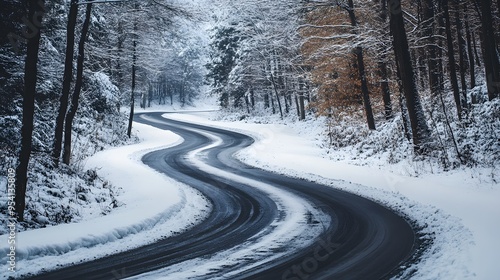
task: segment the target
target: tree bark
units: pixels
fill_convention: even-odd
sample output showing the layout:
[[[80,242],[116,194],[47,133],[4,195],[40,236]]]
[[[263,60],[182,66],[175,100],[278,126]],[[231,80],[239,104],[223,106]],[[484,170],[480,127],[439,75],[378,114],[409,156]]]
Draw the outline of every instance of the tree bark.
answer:
[[[133,31],[134,29],[133,47],[132,68],[132,80],[131,95],[131,99],[129,119],[127,132],[127,136],[130,138],[131,137],[133,118],[134,116],[135,98],[136,74],[136,65],[137,55],[136,51],[137,45],[137,37],[136,39],[137,33],[137,21],[135,18],[134,22],[134,26]]]
[[[402,81],[400,68],[397,62],[396,64],[396,72],[397,82],[399,93],[399,98],[398,98],[401,115],[403,126],[403,130],[405,137],[409,142],[412,141],[412,133],[410,130],[411,125],[409,120],[408,117],[408,111],[405,105],[406,103]]]
[[[278,104],[278,106],[280,113],[280,117],[283,118],[283,113],[281,103],[277,86],[275,79],[273,74],[271,73],[270,75],[272,84],[273,86]],[[273,108],[274,110],[274,105]]]
[[[300,107],[298,99],[298,95],[296,92],[294,95],[294,99],[296,107],[296,111],[297,115],[299,118],[300,121],[301,112],[300,114]]]
[[[361,81],[361,86],[364,108],[365,112],[368,126],[370,130],[375,130],[376,128],[372,108],[367,81],[366,77],[364,61],[363,53],[363,49],[361,47],[357,47],[355,50],[357,60],[359,77]]]
[[[459,69],[461,85],[462,101],[462,108],[465,108],[466,111],[468,105],[467,98],[467,93],[466,74],[468,65],[467,64],[467,58],[466,47],[465,45],[466,43],[462,35],[463,29],[462,21],[460,17],[460,4],[459,0],[455,0],[455,22],[457,34],[457,38],[459,47]]]
[[[300,120],[305,120],[306,117],[304,116],[306,115],[305,112],[305,99],[303,94],[302,93],[299,97],[300,113]]]
[[[305,91],[304,85],[302,82],[298,82],[300,83],[299,86],[300,91],[299,98],[300,118],[299,116],[300,121],[301,120],[305,120],[305,95],[304,97]]]
[[[359,46],[354,49],[357,60],[357,66],[358,70],[359,78],[361,82],[361,88],[364,107],[365,112],[368,126],[370,130],[376,130],[375,124],[372,107],[370,99],[368,86],[366,77],[364,61],[363,48]],[[354,7],[353,0],[348,0],[348,6],[349,6],[347,10],[353,27],[357,27],[357,21],[356,16],[354,11]]]
[[[173,105],[173,87],[171,86],[169,86],[169,93],[170,101],[170,105]]]
[[[500,93],[500,64],[497,52],[497,46],[495,40],[495,36],[493,28],[493,21],[491,11],[491,0],[480,0],[481,11],[482,17],[481,16],[482,30],[482,41],[484,53],[483,54],[483,60],[485,68],[486,78],[488,93],[488,97],[490,101],[498,97]]]
[[[64,134],[63,163],[70,164],[71,155],[72,137],[72,127],[74,118],[78,109],[81,90],[83,83],[83,75],[85,48],[85,44],[90,24],[91,13],[92,9],[92,4],[93,3],[89,2],[86,8],[86,12],[79,43],[79,51],[77,61],[77,74],[75,82],[75,88],[72,97],[71,105],[66,115],[65,124]]]
[[[253,87],[251,87],[250,90],[250,98],[252,109],[254,109],[255,105],[255,96]]]
[[[473,44],[473,48],[475,57],[476,65],[477,67],[481,67],[481,61],[479,57],[479,55],[477,49],[478,49],[475,38],[476,38],[474,31],[472,34],[472,38],[475,40],[472,40]],[[482,38],[479,39],[482,40]]]
[[[53,152],[52,154],[54,165],[58,167],[61,153],[64,124],[64,121],[67,111],[70,92],[71,84],[73,76],[73,64],[74,50],[75,32],[78,10],[78,0],[71,0],[70,5],[70,10],[68,16],[66,49],[65,66],[62,89],[58,114],[56,118],[56,123],[54,141]]]
[[[445,28],[445,24],[444,20],[442,16],[437,16],[437,18],[435,17],[436,28],[434,32],[439,36],[435,39],[437,47],[436,48],[436,54],[438,74],[439,86],[438,84],[439,91],[440,93],[444,91],[445,80],[444,75],[445,71],[444,62],[444,56],[443,52],[444,48],[444,40],[445,34],[444,32]]]
[[[392,106],[391,95],[388,78],[387,62],[387,58],[383,45],[380,49],[381,56],[378,65],[380,81],[380,87],[383,99],[384,105],[384,111],[385,119],[389,120],[393,118]],[[387,0],[381,0],[380,6],[380,10],[379,19],[381,23],[385,25],[387,22]]]
[[[439,79],[440,72],[438,67],[437,58],[437,50],[436,42],[434,38],[434,21],[435,15],[434,8],[434,4],[432,0],[424,0],[423,11],[423,17],[424,15],[423,24],[424,25],[423,32],[424,36],[428,38],[427,55],[427,63],[429,79],[429,86],[431,93],[434,98],[438,97],[440,93],[440,77]]]
[[[416,154],[421,154],[427,152],[430,133],[426,120],[415,81],[414,70],[411,61],[406,32],[404,26],[403,14],[401,8],[401,4],[400,0],[393,0],[389,6],[390,16],[390,28],[393,38],[393,43],[396,59],[400,72],[401,80],[405,97],[412,130],[412,134],[414,149]]]
[[[252,113],[250,111],[250,102],[248,97],[249,96],[245,94],[244,98],[247,110],[247,111],[248,114]]]
[[[384,105],[384,110],[385,120],[389,120],[393,118],[392,104],[391,95],[388,78],[387,67],[385,55],[384,54],[381,61],[380,61],[378,65],[379,69],[379,75],[381,80],[380,82],[380,86],[382,94]]]
[[[31,155],[32,139],[34,124],[35,98],[37,77],[38,70],[37,68],[39,51],[40,33],[41,24],[38,24],[37,29],[26,35],[27,40],[27,54],[25,59],[24,80],[24,88],[22,106],[23,110],[22,117],[21,140],[21,147],[19,155],[18,165],[16,169],[15,207],[18,221],[23,221],[26,204],[25,200],[28,176],[28,166]],[[42,22],[45,1],[30,0],[28,3],[28,19],[32,21],[34,25]]]
[[[442,7],[443,11],[443,17],[445,21],[445,26],[447,41],[447,47],[449,70],[450,80],[453,92],[455,102],[457,109],[458,118],[461,119],[462,115],[462,109],[461,102],[460,93],[458,85],[458,81],[456,71],[456,65],[454,53],[453,42],[449,12],[448,0],[441,0]]]
[[[474,88],[476,86],[475,71],[475,66],[474,55],[472,45],[471,33],[470,30],[468,17],[467,12],[468,14],[467,3],[468,2],[464,3],[464,19],[466,32],[467,48],[468,55],[469,61],[470,84],[470,88]]]

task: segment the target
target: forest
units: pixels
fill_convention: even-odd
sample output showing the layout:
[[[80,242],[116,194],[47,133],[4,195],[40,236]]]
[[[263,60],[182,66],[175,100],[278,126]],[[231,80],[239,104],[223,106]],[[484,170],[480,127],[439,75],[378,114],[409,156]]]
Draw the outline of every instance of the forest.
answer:
[[[0,14],[0,119],[1,171],[16,168],[16,188],[15,215],[25,228],[34,228],[79,220],[73,205],[97,205],[98,215],[104,215],[119,205],[115,198],[117,189],[91,171],[82,172],[85,158],[110,146],[118,146],[137,141],[132,128],[134,108],[161,105],[191,106],[204,96],[216,97],[224,119],[235,120],[258,119],[264,122],[278,118],[283,124],[318,119],[324,126],[325,149],[338,149],[350,146],[366,157],[389,153],[389,164],[409,158],[415,161],[433,161],[444,171],[460,167],[497,166],[500,159],[500,48],[500,1],[482,0],[350,0],[180,1],[170,0],[122,1],[36,0],[18,1],[2,0]],[[39,191],[62,200],[57,206],[44,198]],[[3,197],[0,212],[6,215],[10,208]],[[90,192],[90,188],[97,188],[100,193]],[[62,190],[60,185],[70,185]]]
[[[307,114],[326,116],[329,129],[330,145],[338,147],[356,144],[369,135],[377,135],[366,130],[388,132],[397,139],[381,139],[385,149],[410,143],[413,148],[406,156],[437,158],[445,169],[461,165],[492,164],[498,160],[498,132],[499,53],[498,49],[500,4],[489,1],[302,1],[300,5],[286,1],[273,1],[256,9],[256,3],[240,6],[236,12],[219,19],[212,37],[208,78],[211,83],[211,92],[219,97],[220,105],[243,115],[261,115],[263,111],[284,116],[294,114],[299,121],[305,119]],[[359,127],[362,121],[367,129],[358,128],[364,135],[349,135],[353,126]]]

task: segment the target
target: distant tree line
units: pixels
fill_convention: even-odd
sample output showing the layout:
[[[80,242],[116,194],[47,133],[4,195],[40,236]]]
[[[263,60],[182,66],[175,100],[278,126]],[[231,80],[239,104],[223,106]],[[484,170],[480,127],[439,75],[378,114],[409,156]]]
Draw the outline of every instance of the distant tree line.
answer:
[[[307,78],[309,66],[302,63],[300,48],[301,40],[297,30],[300,18],[300,9],[297,5],[297,1],[281,1],[252,1],[232,3],[227,3],[228,7],[232,12],[226,16],[218,17],[213,31],[207,77],[212,89],[212,94],[217,96],[222,107],[230,107],[241,108],[249,113],[264,110],[268,110],[281,116],[294,112],[304,120],[307,103],[311,100],[310,92],[311,84]]]

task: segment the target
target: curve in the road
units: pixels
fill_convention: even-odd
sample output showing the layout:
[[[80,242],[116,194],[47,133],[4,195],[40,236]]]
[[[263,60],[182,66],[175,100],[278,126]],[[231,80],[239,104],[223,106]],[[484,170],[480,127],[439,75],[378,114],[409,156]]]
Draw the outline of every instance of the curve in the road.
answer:
[[[190,152],[211,143],[205,132],[222,139],[222,144],[208,150],[206,162],[212,166],[241,176],[268,184],[300,196],[331,217],[332,221],[318,237],[306,247],[280,258],[243,271],[238,275],[238,279],[381,279],[391,276],[414,253],[415,233],[407,221],[389,209],[365,198],[316,183],[284,176],[248,166],[233,158],[233,153],[254,143],[251,137],[231,131],[162,118],[163,113],[143,113],[135,115],[135,121],[172,131],[185,139],[183,143],[174,147],[149,153],[142,159],[145,164],[177,180],[197,188],[212,202],[213,208],[208,218],[185,233],[139,248],[92,261],[38,275],[31,279],[116,279],[152,271],[198,257],[208,256],[236,246],[267,228],[272,222],[281,218],[276,203],[264,192],[254,187],[209,174],[193,166],[185,156]],[[224,275],[225,271],[219,271],[217,275]]]

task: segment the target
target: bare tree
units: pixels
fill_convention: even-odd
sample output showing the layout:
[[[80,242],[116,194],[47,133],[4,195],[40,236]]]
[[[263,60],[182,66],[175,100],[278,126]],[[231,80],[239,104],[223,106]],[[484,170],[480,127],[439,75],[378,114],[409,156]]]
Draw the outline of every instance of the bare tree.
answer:
[[[132,79],[131,92],[130,111],[127,131],[127,135],[130,139],[131,135],[132,127],[134,113],[135,101],[136,76],[137,51],[137,39],[136,35],[137,31],[137,21],[138,20],[134,19],[134,29],[133,27],[134,33],[133,41],[132,58]]]
[[[64,121],[67,111],[70,94],[71,84],[73,77],[73,64],[74,50],[75,32],[78,10],[78,0],[71,0],[70,4],[70,8],[68,16],[66,49],[65,68],[64,72],[62,93],[60,97],[60,101],[58,113],[56,120],[56,123],[52,156],[55,165],[58,166],[61,154],[64,126]]]
[[[71,105],[66,115],[65,121],[63,159],[63,163],[68,164],[70,163],[71,154],[72,134],[73,121],[79,106],[80,94],[83,82],[83,73],[85,54],[85,44],[90,24],[91,15],[92,7],[92,2],[88,2],[86,9],[85,20],[83,24],[81,35],[79,43],[79,51],[77,61],[77,74],[75,82],[75,88],[72,97]]]
[[[362,46],[356,46],[354,50],[357,60],[357,67],[361,84],[361,88],[364,107],[368,125],[369,129],[374,130],[376,129],[375,124],[368,86],[366,75],[364,59],[363,50]],[[346,7],[344,7],[348,13],[351,21],[351,25],[356,28],[358,24],[355,13],[354,8],[353,0],[348,0],[348,3]]]
[[[28,18],[33,26],[38,27],[29,33],[27,31],[25,38],[27,38],[27,53],[25,61],[24,82],[23,105],[23,113],[21,133],[21,148],[19,154],[19,162],[16,171],[17,181],[16,179],[15,205],[18,221],[24,221],[24,211],[26,206],[25,199],[28,176],[27,175],[29,162],[31,154],[32,139],[34,123],[35,97],[38,68],[37,66],[38,62],[41,23],[44,12],[44,1],[30,0],[28,3]]]
[[[390,28],[393,38],[393,45],[396,59],[400,72],[400,76],[404,93],[412,130],[413,143],[415,152],[419,154],[425,153],[428,149],[427,145],[430,137],[430,132],[426,120],[415,80],[414,71],[408,45],[408,43],[400,0],[392,0],[389,6],[390,18]]]
[[[458,116],[460,120],[462,116],[462,110],[460,94],[458,83],[457,75],[456,71],[455,54],[453,43],[449,10],[448,0],[441,0],[441,3],[443,11],[443,17],[445,21],[445,26],[447,42],[447,49],[449,68],[450,81],[452,86],[453,93],[457,110]]]

